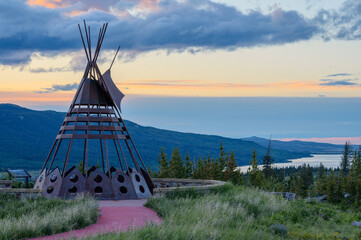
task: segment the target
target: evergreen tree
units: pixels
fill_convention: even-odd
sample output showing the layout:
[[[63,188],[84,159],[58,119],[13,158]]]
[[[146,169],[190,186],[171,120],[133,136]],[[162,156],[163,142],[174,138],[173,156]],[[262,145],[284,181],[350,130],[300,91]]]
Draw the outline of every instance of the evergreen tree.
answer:
[[[80,173],[84,175],[85,173],[84,164],[83,166],[83,161],[81,160],[77,166],[77,167],[80,172]]]
[[[303,188],[304,192],[305,191],[313,184],[313,176],[312,171],[308,163],[307,167],[306,164],[303,164],[300,171],[300,178],[302,178]]]
[[[193,178],[196,179],[204,179],[204,166],[203,161],[200,156],[197,162],[196,161],[195,167],[193,173]]]
[[[284,169],[282,167],[279,171],[278,176],[277,178],[278,182],[283,182],[285,177]]]
[[[226,181],[230,181],[234,180],[235,182],[236,175],[235,171],[238,165],[237,164],[234,152],[233,150],[230,155],[226,164],[226,168],[224,172],[225,178]]]
[[[346,142],[344,146],[344,149],[341,158],[340,168],[342,173],[342,176],[346,177],[350,169],[350,161],[351,153],[352,151],[351,146],[349,142]]]
[[[318,177],[319,179],[323,179],[325,176],[325,169],[323,164],[321,163],[320,162],[319,172],[318,173]]]
[[[169,162],[169,174],[171,178],[185,178],[186,174],[186,170],[180,153],[178,147],[175,147],[173,150],[171,158]]]
[[[295,176],[291,175],[289,180],[288,183],[288,191],[294,193],[298,192],[297,191],[297,178],[296,180]]]
[[[161,151],[158,155],[159,169],[160,169],[158,175],[161,178],[166,178],[170,177],[169,172],[169,164],[165,152],[164,154],[164,149],[162,146]]]
[[[191,161],[190,162],[190,158],[188,152],[188,151],[187,151],[185,159],[186,173],[186,178],[188,178],[192,177],[193,171],[193,165]]]
[[[250,165],[251,165],[248,170],[249,180],[250,184],[256,187],[262,187],[263,183],[264,177],[262,173],[259,169],[258,164],[256,157],[257,155],[255,149],[254,150],[252,156],[252,160],[250,161]]]
[[[270,154],[271,138],[269,141],[268,149],[266,154],[263,158],[262,165],[263,163],[263,172],[266,179],[269,179],[273,174],[272,165],[274,161],[271,157]]]
[[[224,180],[224,172],[226,165],[227,160],[227,155],[224,149],[222,141],[220,143],[220,152],[219,157],[217,163],[218,161],[217,167],[218,165],[219,170],[217,171],[219,175],[217,178],[220,180]]]
[[[331,169],[329,177],[327,179],[327,185],[326,189],[327,201],[332,203],[336,203],[337,201],[336,191],[336,187],[337,183],[334,171]]]
[[[307,190],[304,180],[304,178],[300,177],[298,177],[297,182],[296,193],[301,196],[304,197],[308,196],[307,195]]]
[[[357,177],[361,177],[361,146],[360,149],[354,151],[354,155],[352,156],[351,165],[350,173],[352,177],[357,178]]]

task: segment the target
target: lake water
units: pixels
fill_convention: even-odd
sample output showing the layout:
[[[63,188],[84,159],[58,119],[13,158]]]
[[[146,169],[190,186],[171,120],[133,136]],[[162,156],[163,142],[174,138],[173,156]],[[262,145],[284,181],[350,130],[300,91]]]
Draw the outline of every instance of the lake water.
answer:
[[[281,163],[275,163],[274,166],[278,168],[286,167],[289,166],[293,166],[297,167],[303,165],[304,163],[314,167],[319,166],[321,162],[325,167],[330,168],[335,168],[339,167],[341,159],[341,154],[315,154],[311,156],[313,157],[307,157],[296,159],[290,159],[289,162]],[[243,166],[237,167],[242,171],[240,172],[246,173],[250,165],[245,165],[247,166]],[[261,167],[262,169],[262,165],[258,165]]]

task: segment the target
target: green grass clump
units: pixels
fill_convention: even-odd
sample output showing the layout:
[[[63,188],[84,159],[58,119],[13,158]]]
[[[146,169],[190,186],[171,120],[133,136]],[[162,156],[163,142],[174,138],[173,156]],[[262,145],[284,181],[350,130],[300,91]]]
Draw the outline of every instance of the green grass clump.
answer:
[[[257,189],[227,184],[213,189],[207,192],[198,192],[194,190],[180,190],[168,193],[161,197],[148,200],[147,206],[155,210],[164,220],[161,225],[150,224],[140,229],[131,229],[124,233],[114,233],[89,237],[89,239],[146,239],[152,240],[173,239],[178,240],[195,239],[199,240],[220,239],[305,239],[347,239],[361,239],[361,229],[352,226],[352,221],[361,221],[361,212],[352,210],[345,210],[337,206],[325,203],[307,203],[301,200],[293,202],[289,202],[281,198]],[[285,226],[287,230],[285,234],[273,227],[278,223]]]
[[[81,195],[72,200],[67,201],[60,199],[48,199],[44,197],[26,199],[22,200],[13,195],[0,194],[0,239],[21,239],[49,235],[56,233],[64,232],[85,227],[95,222],[98,216],[98,205],[97,201],[90,197]]]

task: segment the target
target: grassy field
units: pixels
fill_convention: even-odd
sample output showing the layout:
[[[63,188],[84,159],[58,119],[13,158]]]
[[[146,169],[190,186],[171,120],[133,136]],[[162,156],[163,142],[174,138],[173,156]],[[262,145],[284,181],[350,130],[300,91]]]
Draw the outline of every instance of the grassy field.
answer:
[[[20,200],[20,199],[13,195],[0,194],[0,239],[22,239],[46,235],[63,232],[75,229],[82,228],[95,222],[98,216],[98,205],[97,201],[89,197],[80,196],[73,200],[67,201],[59,199],[52,199],[52,200],[41,197],[42,198]]]
[[[347,209],[324,203],[307,203],[301,200],[293,202],[289,202],[278,197],[270,195],[262,191],[246,187],[237,187],[230,184],[217,188],[206,194],[201,194],[191,190],[170,193],[162,197],[148,200],[147,206],[155,210],[165,221],[159,226],[151,224],[141,229],[134,229],[124,233],[103,235],[89,238],[90,239],[147,239],[151,240],[168,239],[197,239],[201,240],[218,239],[316,239],[361,239],[361,228],[352,227],[352,221],[361,221],[361,211]],[[285,226],[287,230],[286,234],[273,226],[278,223]]]

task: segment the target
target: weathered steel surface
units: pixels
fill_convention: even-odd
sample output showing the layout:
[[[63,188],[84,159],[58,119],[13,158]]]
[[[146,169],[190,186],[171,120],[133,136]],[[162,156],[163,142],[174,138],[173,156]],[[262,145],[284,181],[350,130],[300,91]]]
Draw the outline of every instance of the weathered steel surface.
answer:
[[[43,189],[43,186],[45,181],[46,173],[46,169],[44,169],[40,174],[36,181],[34,185],[34,189]]]
[[[83,76],[69,109],[43,166],[41,175],[35,184],[35,188],[43,187],[45,196],[50,197],[62,196],[69,199],[79,192],[88,192],[102,199],[120,199],[143,198],[149,197],[153,191],[154,185],[149,175],[138,151],[120,115],[120,103],[124,95],[116,86],[110,76],[110,69],[102,75],[96,63],[107,27],[105,23],[100,31],[95,53],[91,54],[90,35],[86,31],[86,44],[79,25],[81,37],[88,62]],[[101,161],[100,169],[88,168],[91,164],[89,158],[89,141],[97,140],[100,145]],[[83,147],[82,159],[72,157],[72,143],[81,140]],[[68,169],[68,162],[78,162],[82,162],[86,174],[82,174],[74,167]],[[65,156],[61,171],[57,168],[48,175],[46,169],[50,172],[53,168],[54,161]],[[121,170],[128,169],[128,166],[134,166],[142,172],[125,173]],[[110,159],[114,154],[109,154],[110,149],[115,148],[117,159]],[[118,162],[120,169],[109,166],[110,162]],[[124,178],[124,182],[118,181]]]
[[[131,178],[136,194],[138,199],[142,199],[151,197],[152,195],[142,175],[133,168],[131,172],[130,173]]]
[[[46,197],[50,198],[54,198],[59,197],[61,189],[62,183],[62,178],[60,173],[59,168],[55,168],[54,170],[47,175],[44,181],[43,189],[43,193]]]
[[[62,187],[61,189],[60,196],[63,197],[67,199],[72,198],[76,196],[76,194],[84,192],[86,188],[86,180],[85,178],[78,169],[74,166],[70,169],[69,169],[67,173],[66,173],[62,183]]]
[[[137,197],[130,177],[125,173],[121,170],[119,169],[113,174],[112,179],[112,185],[115,199],[136,199]]]
[[[97,170],[92,171],[86,180],[86,190],[93,195],[99,199],[105,200],[106,199],[113,199],[114,197],[113,191],[109,177],[103,173],[100,169],[95,169]]]
[[[106,89],[113,100],[116,106],[118,107],[119,111],[121,111],[121,101],[125,95],[117,88],[112,79],[110,73],[110,69],[108,69],[103,75],[104,84],[106,88]]]

